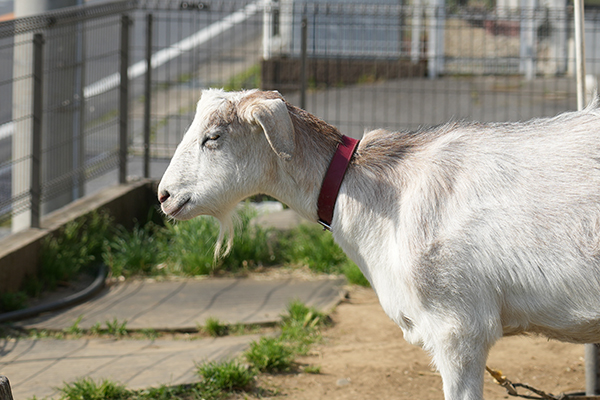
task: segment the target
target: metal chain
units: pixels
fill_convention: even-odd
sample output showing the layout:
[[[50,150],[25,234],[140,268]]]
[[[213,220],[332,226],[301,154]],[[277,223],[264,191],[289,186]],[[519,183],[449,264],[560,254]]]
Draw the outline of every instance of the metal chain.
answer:
[[[600,400],[600,396],[584,396],[569,394],[553,395],[532,387],[526,384],[518,383],[514,383],[511,381],[498,370],[494,370],[486,366],[486,370],[490,374],[497,384],[505,388],[507,392],[510,396],[536,400]],[[526,395],[518,393],[517,388],[523,388],[535,394],[536,395]]]

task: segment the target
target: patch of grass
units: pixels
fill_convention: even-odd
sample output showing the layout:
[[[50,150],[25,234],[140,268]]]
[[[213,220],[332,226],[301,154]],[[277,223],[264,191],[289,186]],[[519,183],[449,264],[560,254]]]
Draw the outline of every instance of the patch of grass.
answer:
[[[140,331],[141,334],[147,339],[153,340],[158,338],[159,337],[159,333],[155,330],[151,328],[145,328]]]
[[[167,222],[165,228],[165,233],[164,237],[168,245],[164,252],[167,260],[165,268],[167,273],[175,275],[186,275],[190,276],[199,275],[207,275],[213,272],[214,268],[213,262],[214,244],[219,233],[219,226],[216,220],[210,217],[198,217],[188,221],[176,222]]]
[[[248,390],[254,381],[255,374],[252,370],[245,366],[240,364],[236,361],[226,361],[222,362],[211,362],[196,366],[198,374],[202,376],[204,385],[220,391],[230,392],[233,391],[241,391]]]
[[[319,366],[314,366],[308,365],[303,368],[303,372],[310,374],[320,374],[321,372],[321,367]]]
[[[259,372],[282,372],[290,370],[295,356],[293,349],[279,338],[267,337],[262,337],[257,341],[252,342],[249,349],[245,352],[245,356],[248,362],[252,364]]]
[[[139,390],[130,390],[118,383],[108,380],[104,380],[97,382],[89,378],[84,378],[71,383],[65,383],[62,388],[58,388],[61,400],[220,400],[225,398],[226,394],[222,391],[206,385],[202,382],[193,384],[170,386],[164,385],[157,387]]]
[[[64,333],[67,334],[72,335],[79,336],[83,334],[83,329],[81,329],[79,325],[83,317],[81,314],[74,322],[71,326],[65,329],[64,328]]]
[[[170,386],[164,385],[158,387],[135,391],[131,398],[137,400],[175,400],[179,399],[186,400],[218,400],[224,398],[223,392],[214,388],[205,386],[203,383],[195,383],[197,384]]]
[[[271,231],[251,222],[257,215],[256,211],[247,205],[242,208],[238,214],[238,224],[234,241],[233,246],[229,254],[223,259],[223,263],[232,269],[251,268],[261,265],[271,265],[276,264],[282,261],[282,257],[277,254],[273,251],[270,236]]]
[[[311,307],[308,307],[301,302],[296,300],[289,303],[286,314],[282,316],[281,333],[280,337],[263,337],[251,343],[250,347],[244,354],[248,362],[261,372],[283,372],[291,370],[296,356],[300,354],[306,354],[310,346],[321,339],[319,328],[329,322],[326,315]]]
[[[114,237],[106,247],[103,257],[105,264],[110,267],[114,275],[128,277],[136,275],[150,275],[154,272],[154,268],[160,263],[163,247],[161,239],[160,241],[161,232],[157,225],[151,222],[142,227],[136,225],[131,232],[128,231],[122,227],[118,227]]]
[[[25,292],[21,291],[15,292],[8,292],[0,294],[0,312],[8,312],[17,310],[25,308],[28,296]]]
[[[347,260],[347,256],[343,252],[335,243],[331,234],[324,232],[322,228],[316,225],[301,224],[290,232],[284,242],[284,248],[288,262],[307,265],[312,271],[322,273],[339,273],[338,266]]]
[[[317,273],[340,274],[344,274],[350,283],[368,287],[369,283],[360,270],[346,255],[334,241],[332,236],[329,232],[325,232],[320,226],[314,225],[302,224],[289,232],[282,241],[282,248],[286,255],[287,262],[294,264],[308,265],[309,269]]]
[[[57,235],[47,238],[42,245],[42,258],[37,279],[44,284],[43,289],[53,289],[61,282],[68,282],[81,272],[88,271],[95,262],[100,260],[102,252],[110,236],[112,221],[109,215],[105,212],[94,212],[87,216],[68,223],[61,229]],[[27,293],[32,296],[36,296],[40,293]],[[42,286],[38,285],[35,290],[41,290]]]
[[[356,264],[349,260],[341,265],[341,269],[350,284],[353,284],[365,287],[370,287],[370,283],[365,277],[360,269]]]
[[[58,389],[62,400],[122,400],[129,399],[132,393],[122,385],[108,380],[104,380],[98,383],[88,377],[75,382],[66,384],[61,388]]]
[[[301,354],[303,355],[307,353],[311,345],[321,340],[320,330],[318,328],[328,323],[329,321],[328,317],[314,308],[307,306],[298,300],[294,300],[287,305],[287,315],[282,316],[282,328],[281,340],[288,344],[296,354]]]
[[[113,335],[117,337],[119,337],[126,336],[128,332],[126,326],[128,321],[124,320],[123,322],[119,322],[116,317],[115,319],[114,317],[113,321],[107,321],[105,322],[106,326],[106,331],[109,335]]]
[[[287,314],[282,315],[283,326],[294,325],[300,325],[304,327],[313,327],[324,324],[326,323],[328,319],[326,315],[312,307],[307,306],[299,300],[292,300],[287,307]]]
[[[103,332],[103,330],[100,322],[96,322],[90,329],[90,333],[94,335],[101,335]]]
[[[32,329],[27,333],[27,337],[31,339],[35,339],[36,340],[49,338],[58,339],[64,339],[65,337],[65,333],[63,332],[52,331],[46,330],[45,329],[41,330]]]
[[[167,222],[164,237],[167,243],[164,249],[166,255],[164,263],[164,273],[179,275],[209,275],[221,270],[235,272],[241,269],[250,269],[260,265],[271,265],[283,261],[272,249],[271,240],[271,231],[251,223],[257,212],[247,205],[238,212],[237,219],[236,236],[229,254],[218,260],[214,261],[214,247],[220,231],[218,222],[213,217],[201,217],[175,223]]]
[[[227,335],[228,331],[228,326],[222,323],[216,318],[212,317],[208,317],[205,322],[205,324],[202,329],[212,337],[219,337]]]

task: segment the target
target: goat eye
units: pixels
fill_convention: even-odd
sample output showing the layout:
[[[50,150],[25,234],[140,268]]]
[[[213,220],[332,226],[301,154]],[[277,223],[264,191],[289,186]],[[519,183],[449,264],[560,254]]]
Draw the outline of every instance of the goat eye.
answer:
[[[216,147],[216,142],[220,137],[221,136],[217,134],[213,134],[203,139],[202,145],[203,147],[214,148]]]

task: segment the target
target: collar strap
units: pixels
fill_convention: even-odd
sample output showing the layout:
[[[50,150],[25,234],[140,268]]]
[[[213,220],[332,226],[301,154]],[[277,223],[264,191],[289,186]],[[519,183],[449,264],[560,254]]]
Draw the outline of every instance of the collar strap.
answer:
[[[346,171],[352,157],[359,142],[358,140],[346,136],[342,136],[343,143],[339,144],[329,166],[322,184],[318,200],[318,221],[326,230],[331,230],[331,224],[333,217],[333,213],[338,194]]]

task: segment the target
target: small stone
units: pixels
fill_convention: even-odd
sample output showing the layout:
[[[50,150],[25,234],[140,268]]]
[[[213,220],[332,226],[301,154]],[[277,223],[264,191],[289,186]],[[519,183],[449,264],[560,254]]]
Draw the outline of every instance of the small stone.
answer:
[[[336,381],[337,386],[345,386],[350,384],[350,378],[341,378]]]

